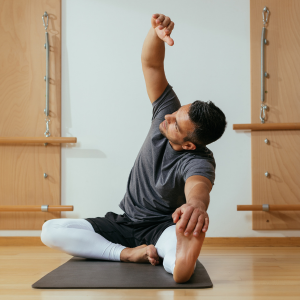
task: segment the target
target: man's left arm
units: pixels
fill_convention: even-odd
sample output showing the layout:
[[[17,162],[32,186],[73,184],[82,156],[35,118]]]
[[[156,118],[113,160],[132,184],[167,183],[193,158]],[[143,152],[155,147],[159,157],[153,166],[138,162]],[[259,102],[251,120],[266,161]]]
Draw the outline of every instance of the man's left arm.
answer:
[[[189,177],[186,181],[184,190],[187,203],[176,209],[172,216],[174,223],[176,223],[181,220],[180,224],[179,231],[182,232],[187,236],[191,233],[195,236],[199,236],[201,231],[206,232],[208,228],[209,222],[209,218],[207,212],[206,212],[209,205],[210,199],[209,194],[212,188],[212,184],[210,180],[203,176],[199,175],[195,175]]]

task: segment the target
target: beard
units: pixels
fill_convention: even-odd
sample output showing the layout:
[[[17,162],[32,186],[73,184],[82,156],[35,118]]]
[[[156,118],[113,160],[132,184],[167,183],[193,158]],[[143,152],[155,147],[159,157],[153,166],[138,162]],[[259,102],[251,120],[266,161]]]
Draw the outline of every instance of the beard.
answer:
[[[170,142],[177,145],[181,145],[182,144],[177,141],[173,141],[175,140],[169,138],[168,136],[167,138],[166,131],[165,133],[161,127],[162,122],[159,126],[159,130],[163,136],[169,140],[169,142]]]
[[[161,128],[161,126],[162,122],[159,126],[159,129],[162,135],[167,138],[166,134]]]

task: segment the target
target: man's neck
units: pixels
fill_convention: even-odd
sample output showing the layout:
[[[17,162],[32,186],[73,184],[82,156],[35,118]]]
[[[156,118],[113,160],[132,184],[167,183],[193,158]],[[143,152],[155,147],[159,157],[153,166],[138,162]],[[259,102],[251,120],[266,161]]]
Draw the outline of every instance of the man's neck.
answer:
[[[175,144],[170,141],[169,142],[170,144],[173,149],[173,150],[178,151],[184,151],[184,150],[181,145]]]

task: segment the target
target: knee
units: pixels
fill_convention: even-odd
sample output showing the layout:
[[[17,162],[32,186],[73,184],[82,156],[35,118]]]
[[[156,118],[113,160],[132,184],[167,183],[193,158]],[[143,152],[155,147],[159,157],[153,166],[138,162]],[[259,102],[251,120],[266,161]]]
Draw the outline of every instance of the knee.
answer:
[[[41,237],[41,241],[47,246],[52,248],[57,247],[57,242],[55,238],[55,233],[54,220],[49,220],[45,222],[42,227]]]

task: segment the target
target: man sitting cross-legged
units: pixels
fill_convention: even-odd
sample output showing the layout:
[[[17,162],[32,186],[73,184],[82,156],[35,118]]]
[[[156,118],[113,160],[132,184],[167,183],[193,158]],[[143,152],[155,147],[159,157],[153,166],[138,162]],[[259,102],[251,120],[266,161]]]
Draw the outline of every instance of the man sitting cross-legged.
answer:
[[[81,219],[55,219],[45,222],[42,229],[41,239],[44,244],[52,248],[58,249],[74,256],[89,258],[128,262],[149,262],[155,266],[162,262],[166,271],[172,274],[175,281],[181,283],[188,281],[193,273],[209,224],[207,210],[210,199],[209,195],[215,178],[215,161],[212,152],[205,146],[217,140],[223,135],[227,123],[224,113],[211,102],[196,101],[182,107],[172,87],[167,81],[164,70],[165,43],[171,46],[175,43],[170,35],[175,25],[170,18],[162,14],[154,14],[151,18],[151,27],[143,45],[141,61],[148,95],[153,106],[153,115],[150,129],[129,175],[126,192],[119,206],[125,212],[121,216],[109,211],[104,217]]]

